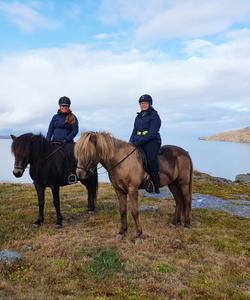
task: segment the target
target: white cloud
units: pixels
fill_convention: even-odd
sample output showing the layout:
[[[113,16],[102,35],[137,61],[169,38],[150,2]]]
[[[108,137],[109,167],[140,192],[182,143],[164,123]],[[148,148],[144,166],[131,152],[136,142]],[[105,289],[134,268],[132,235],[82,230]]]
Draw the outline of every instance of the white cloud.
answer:
[[[8,3],[4,2],[5,1],[0,1],[0,13],[1,13],[6,16],[7,19],[11,22],[19,27],[22,31],[27,32],[31,32],[36,29],[39,28],[53,29],[57,28],[58,24],[54,21],[50,20],[47,18],[41,15],[40,13],[30,6],[23,4],[20,2],[16,1]]]
[[[213,46],[213,43],[209,41],[198,39],[194,39],[196,40],[191,40],[187,41],[185,46],[183,50],[183,52],[187,53],[190,57],[191,56],[195,55],[194,56],[198,55],[198,56],[202,55],[202,57],[205,53],[205,52],[209,51],[209,48]]]
[[[132,23],[146,22],[164,8],[169,1],[167,0],[150,0],[146,1],[142,0],[119,0],[115,1],[111,0],[102,0],[99,10],[99,18],[104,22],[110,24],[125,20],[131,21]]]
[[[153,95],[155,108],[160,112],[163,122],[163,128],[184,127],[188,124],[193,128],[212,127],[217,123],[224,124],[250,120],[250,116],[246,117],[250,109],[250,63],[249,59],[250,47],[250,37],[242,37],[240,32],[219,45],[209,45],[208,50],[202,56],[181,60],[170,61],[164,53],[156,52],[142,52],[135,50],[125,53],[114,53],[110,51],[97,51],[88,46],[76,45],[62,49],[42,49],[0,57],[0,75],[1,87],[0,92],[1,106],[0,119],[5,121],[0,123],[0,129],[7,128],[36,128],[37,124],[45,131],[52,114],[56,111],[58,98],[63,95],[69,96],[72,100],[72,108],[80,119],[81,128],[94,129],[104,129],[128,136],[138,107],[138,97],[145,92]]]
[[[235,24],[244,24],[250,20],[250,2],[247,0],[212,0],[208,1],[204,0],[180,0],[176,1],[170,0],[156,0],[152,1],[132,0],[117,0],[114,5],[112,0],[103,0],[100,10],[100,18],[105,22],[111,22],[116,23],[122,21],[128,21],[135,26],[135,35],[139,40],[156,39],[183,38],[190,38],[194,39],[204,36],[216,34],[225,31]]]
[[[106,33],[102,33],[94,35],[94,38],[98,40],[105,40],[112,39],[116,36],[115,35]]]

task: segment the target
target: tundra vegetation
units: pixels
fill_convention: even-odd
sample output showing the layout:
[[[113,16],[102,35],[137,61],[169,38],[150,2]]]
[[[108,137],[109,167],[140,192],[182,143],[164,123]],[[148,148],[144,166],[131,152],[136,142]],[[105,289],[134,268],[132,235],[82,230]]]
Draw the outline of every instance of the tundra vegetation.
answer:
[[[143,242],[135,246],[133,242],[134,234],[134,222],[129,215],[129,227],[127,237],[122,241],[117,241],[116,236],[120,223],[117,200],[112,185],[102,182],[99,187],[99,194],[95,214],[87,214],[87,194],[82,201],[82,188],[80,184],[61,188],[61,207],[64,217],[64,227],[59,230],[53,229],[54,211],[51,192],[47,191],[46,215],[45,224],[36,231],[30,227],[37,213],[36,193],[32,185],[24,184],[0,184],[0,250],[9,249],[21,253],[23,258],[20,262],[11,265],[0,263],[0,299],[152,299],[250,299],[250,219],[234,216],[227,213],[193,208],[193,226],[191,230],[180,227],[173,228],[169,226],[174,210],[175,200],[164,200],[149,198],[141,198],[141,204],[159,206],[160,210],[141,213],[141,222],[143,229]],[[195,179],[193,188],[194,192],[216,195],[225,199],[232,199],[241,194],[250,194],[250,186],[237,183],[224,183],[212,181],[208,176],[201,179]]]

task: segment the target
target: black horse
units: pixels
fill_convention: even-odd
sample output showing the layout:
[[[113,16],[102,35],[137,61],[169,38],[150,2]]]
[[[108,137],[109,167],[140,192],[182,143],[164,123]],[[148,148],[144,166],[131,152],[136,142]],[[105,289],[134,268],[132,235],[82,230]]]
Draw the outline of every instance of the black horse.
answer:
[[[38,219],[33,223],[33,227],[38,227],[44,223],[44,196],[46,187],[50,187],[52,191],[53,201],[56,211],[56,222],[55,227],[60,228],[62,225],[62,220],[63,218],[60,209],[60,204],[59,187],[64,186],[68,184],[68,178],[72,171],[70,167],[68,155],[67,154],[62,146],[56,145],[49,142],[41,135],[35,135],[31,133],[27,133],[17,137],[11,135],[13,141],[12,143],[11,150],[15,157],[15,161],[13,173],[17,178],[22,176],[27,165],[30,164],[30,168],[29,172],[36,190],[38,198],[39,212]],[[93,173],[86,179],[79,181],[86,186],[88,193],[88,211],[94,211],[98,183],[97,170],[95,169]]]

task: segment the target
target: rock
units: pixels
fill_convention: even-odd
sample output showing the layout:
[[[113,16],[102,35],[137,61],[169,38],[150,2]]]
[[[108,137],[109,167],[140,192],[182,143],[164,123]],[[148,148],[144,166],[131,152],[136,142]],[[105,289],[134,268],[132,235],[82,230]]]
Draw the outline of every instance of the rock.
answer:
[[[173,240],[172,243],[172,248],[177,249],[183,249],[184,247],[184,246],[181,240],[177,239],[175,240]]]
[[[230,184],[233,182],[230,180],[222,177],[218,177],[212,176],[208,174],[200,172],[196,170],[194,170],[193,177],[194,180],[199,181],[209,181],[207,180],[219,183],[225,183]]]
[[[211,176],[213,181],[215,181],[221,183],[226,183],[231,184],[233,181],[230,180],[225,178],[219,177],[215,177]]]
[[[26,251],[30,251],[34,249],[33,248],[32,245],[28,244],[24,244],[22,247],[22,250]]]
[[[248,196],[247,194],[236,194],[234,195],[233,196],[233,200],[245,200],[249,197]]]
[[[246,173],[248,174],[240,174],[235,177],[235,182],[248,183],[250,183],[250,173]]]
[[[142,205],[140,207],[140,212],[151,211],[152,212],[159,211],[159,207],[157,206]]]
[[[225,200],[214,196],[195,193],[193,195],[192,208],[205,208],[213,210],[225,211],[230,213],[234,215],[242,216],[243,217],[250,218],[250,204],[248,200]]]
[[[148,197],[157,199],[162,200],[168,200],[173,199],[173,197],[171,193],[168,188],[168,187],[165,186],[165,187],[160,188],[160,194],[149,193],[144,190],[140,190],[139,193],[140,196],[144,197]]]
[[[2,250],[4,251],[0,251],[0,262],[6,263],[8,264],[12,264],[17,262],[21,260],[22,258],[21,254],[18,253],[18,252],[6,250]]]

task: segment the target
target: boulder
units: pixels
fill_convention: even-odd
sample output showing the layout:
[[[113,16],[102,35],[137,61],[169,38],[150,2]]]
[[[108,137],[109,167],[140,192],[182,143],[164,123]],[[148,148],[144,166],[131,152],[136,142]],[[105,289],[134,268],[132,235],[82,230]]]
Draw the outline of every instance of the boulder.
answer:
[[[0,262],[6,263],[8,264],[12,264],[17,262],[21,260],[22,258],[21,254],[18,253],[18,252],[6,250],[2,250],[4,251],[0,251]]]
[[[145,211],[155,212],[159,211],[159,207],[157,206],[145,205],[141,205],[140,208],[140,212],[147,212]]]
[[[248,183],[250,183],[250,173],[246,173],[248,174],[240,174],[235,177],[235,182]]]

